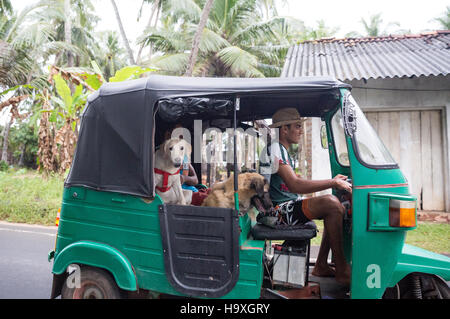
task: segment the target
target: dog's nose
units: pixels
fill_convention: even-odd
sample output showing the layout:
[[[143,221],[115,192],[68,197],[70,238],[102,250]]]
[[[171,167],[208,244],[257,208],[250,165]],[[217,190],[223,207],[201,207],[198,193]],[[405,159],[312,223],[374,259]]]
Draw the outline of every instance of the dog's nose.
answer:
[[[181,165],[181,158],[175,158],[173,161],[175,165]]]

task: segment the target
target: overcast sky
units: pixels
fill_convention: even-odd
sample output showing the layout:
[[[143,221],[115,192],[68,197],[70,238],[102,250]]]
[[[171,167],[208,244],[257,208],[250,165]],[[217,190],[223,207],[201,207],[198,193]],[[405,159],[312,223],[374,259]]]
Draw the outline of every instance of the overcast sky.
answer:
[[[324,20],[328,27],[339,27],[336,37],[344,37],[349,31],[365,32],[360,22],[363,17],[367,20],[372,14],[382,13],[383,22],[382,29],[385,29],[388,23],[393,22],[399,23],[401,29],[411,30],[414,34],[424,31],[437,29],[440,25],[432,19],[443,15],[446,10],[446,6],[450,6],[450,0],[377,0],[373,1],[363,0],[288,0],[285,6],[279,5],[279,14],[297,18],[305,22],[307,27],[315,27],[318,20]],[[116,0],[127,36],[132,43],[142,32],[150,15],[151,5],[145,5],[141,20],[137,22],[137,16],[142,0]],[[98,26],[99,30],[118,30],[113,9],[110,0],[91,0],[96,9],[96,13],[102,18]],[[20,9],[36,1],[32,0],[13,0],[14,8]],[[396,27],[387,30],[393,31]],[[278,1],[281,5],[284,1]]]
[[[336,37],[343,37],[351,31],[365,32],[360,21],[364,17],[367,21],[371,14],[381,13],[383,20],[383,30],[390,21],[400,23],[400,28],[410,30],[414,33],[419,33],[426,30],[436,30],[440,25],[432,19],[442,16],[446,10],[446,6],[450,6],[450,0],[378,0],[374,1],[362,0],[307,0],[289,0],[286,6],[279,6],[279,14],[297,18],[305,22],[306,26],[313,27],[317,25],[317,21],[323,19],[328,27],[340,27]],[[122,18],[124,22],[127,35],[131,39],[135,39],[142,31],[150,14],[150,5],[143,6],[147,9],[139,23],[137,21],[137,16],[142,0],[116,0]],[[92,0],[97,9],[97,13],[103,18],[98,28],[105,29],[117,28],[113,9],[109,0]]]

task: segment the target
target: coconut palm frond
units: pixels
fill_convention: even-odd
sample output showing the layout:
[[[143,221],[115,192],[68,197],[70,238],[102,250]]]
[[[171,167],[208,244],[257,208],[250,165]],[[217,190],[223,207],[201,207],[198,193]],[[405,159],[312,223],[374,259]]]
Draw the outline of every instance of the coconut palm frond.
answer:
[[[140,38],[139,43],[141,44],[148,45],[153,44],[155,50],[170,53],[184,51],[188,49],[189,44],[191,40],[191,35],[187,33],[175,32],[172,30],[158,30],[154,28],[150,28],[148,33],[144,36]]]
[[[82,49],[75,45],[62,41],[53,41],[47,43],[43,45],[42,49],[47,55],[56,54],[60,52],[65,52],[69,51],[73,53],[75,55],[81,57],[88,57],[88,54]]]
[[[266,39],[275,38],[274,27],[284,23],[285,22],[284,18],[275,17],[270,20],[253,24],[246,27],[233,34],[230,41],[238,41],[236,42],[245,41],[245,42],[254,41],[255,42],[261,39]]]
[[[220,50],[225,47],[230,46],[230,43],[225,39],[218,34],[213,31],[209,29],[205,28],[202,33],[201,40],[199,46],[199,51],[202,53],[216,52]]]
[[[283,68],[282,67],[271,64],[258,63],[257,68],[267,77],[279,77],[281,73]]]
[[[54,28],[50,23],[40,23],[38,24],[34,24],[25,26],[21,28],[20,32],[15,35],[11,42],[11,44],[14,48],[35,47],[39,45],[44,42],[48,41],[54,38],[55,35]]]
[[[41,1],[37,3],[30,6],[25,7],[19,14],[14,22],[14,23],[5,35],[4,39],[8,42],[10,42],[15,34],[16,30],[20,26],[22,25],[27,18],[30,13],[35,10],[49,5],[50,4],[46,1]]]
[[[218,58],[222,61],[225,66],[228,67],[232,75],[236,76],[255,77],[265,77],[257,68],[258,61],[257,57],[239,47],[235,46],[231,46],[223,49],[217,53]]]
[[[202,9],[194,0],[166,0],[164,6],[165,4],[165,12],[169,12],[177,19],[181,18],[185,18],[191,21],[198,21],[201,15]]]
[[[189,53],[176,53],[174,54],[169,54],[162,56],[154,58],[151,61],[152,64],[159,69],[161,74],[162,73],[180,75],[185,71],[188,61],[189,57]]]

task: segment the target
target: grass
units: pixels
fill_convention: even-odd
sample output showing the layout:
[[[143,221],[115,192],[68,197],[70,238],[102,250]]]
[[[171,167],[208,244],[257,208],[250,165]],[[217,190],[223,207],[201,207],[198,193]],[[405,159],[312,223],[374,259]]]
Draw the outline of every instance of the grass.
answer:
[[[0,220],[19,223],[23,223],[47,225],[54,225],[57,211],[61,204],[63,187],[63,178],[59,176],[51,176],[45,177],[37,172],[24,169],[18,170],[10,170],[7,172],[0,172]]]
[[[24,169],[16,170],[10,170],[7,172],[0,172],[0,219],[11,222],[35,224],[48,225],[54,225],[56,215],[57,211],[61,204],[63,187],[63,178],[60,176],[51,176],[45,177],[37,172]],[[445,224],[426,222],[419,222],[418,226],[416,230],[407,232],[406,243],[439,253],[450,253],[450,224]],[[323,233],[323,221],[315,221],[319,230],[318,236],[312,240],[312,245],[320,245],[321,237]]]

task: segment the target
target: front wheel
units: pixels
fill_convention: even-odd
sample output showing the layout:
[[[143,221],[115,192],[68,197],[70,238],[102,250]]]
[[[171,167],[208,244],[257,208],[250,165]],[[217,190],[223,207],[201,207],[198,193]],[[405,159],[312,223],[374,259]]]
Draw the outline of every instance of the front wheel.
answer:
[[[398,284],[393,287],[387,289],[383,297],[385,299],[450,299],[450,289],[447,283],[441,278],[437,276],[421,273],[411,273],[400,281]]]
[[[68,279],[64,283],[62,288],[61,295],[62,299],[121,299],[121,292],[114,279],[108,272],[102,269],[84,266],[79,269],[79,274],[71,274]],[[72,276],[81,276],[73,280],[68,280]]]

